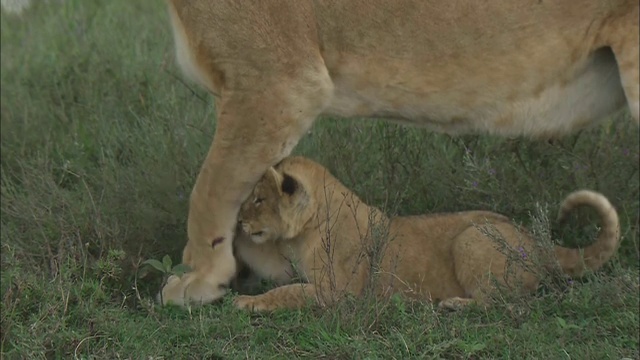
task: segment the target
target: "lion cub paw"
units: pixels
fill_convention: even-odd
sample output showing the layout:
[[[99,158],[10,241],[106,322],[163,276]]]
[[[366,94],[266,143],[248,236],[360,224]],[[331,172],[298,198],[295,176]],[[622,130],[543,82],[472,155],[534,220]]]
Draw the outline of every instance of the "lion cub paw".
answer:
[[[236,308],[243,310],[247,310],[256,312],[260,312],[271,311],[277,308],[277,307],[264,300],[264,298],[259,295],[255,296],[243,295],[239,295],[234,299],[233,303]]]
[[[226,293],[226,289],[215,286],[199,277],[197,273],[190,273],[179,277],[175,275],[170,276],[157,299],[160,304],[165,305],[171,304],[180,306],[193,305],[201,305],[213,302],[223,297]]]
[[[454,298],[443,299],[437,306],[442,309],[447,309],[451,310],[456,311],[460,310],[466,307],[470,304],[474,302],[474,299],[469,298],[453,297]]]

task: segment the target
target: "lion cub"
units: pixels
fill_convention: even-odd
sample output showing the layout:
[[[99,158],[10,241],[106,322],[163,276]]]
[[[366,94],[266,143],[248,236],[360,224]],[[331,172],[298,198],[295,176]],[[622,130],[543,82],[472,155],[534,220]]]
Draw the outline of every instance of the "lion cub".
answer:
[[[537,288],[541,271],[550,268],[557,262],[565,273],[571,276],[580,276],[587,269],[596,270],[609,260],[616,250],[619,242],[619,222],[617,212],[602,194],[586,190],[571,193],[562,204],[558,215],[561,222],[573,208],[586,205],[594,207],[601,217],[601,229],[595,243],[581,250],[556,246],[546,255],[529,235],[502,215],[486,211],[474,211],[388,218],[379,210],[364,203],[321,165],[303,157],[289,157],[267,171],[240,209],[239,224],[245,234],[239,234],[234,241],[237,258],[259,276],[273,280],[281,286],[257,296],[239,296],[234,300],[237,307],[259,311],[302,307],[309,301],[325,306],[347,294],[359,295],[368,290],[380,295],[400,293],[410,297],[438,302],[441,307],[456,309],[475,301],[481,303],[496,282],[528,291]],[[535,254],[553,260],[537,267],[530,259]],[[296,274],[303,282],[290,284]],[[517,261],[511,260],[505,253],[515,254]]]

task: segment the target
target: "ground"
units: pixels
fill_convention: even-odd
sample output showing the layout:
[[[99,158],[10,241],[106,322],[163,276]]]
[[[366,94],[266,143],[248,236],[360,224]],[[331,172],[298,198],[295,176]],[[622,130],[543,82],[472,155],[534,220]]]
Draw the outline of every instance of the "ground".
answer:
[[[186,240],[187,198],[215,130],[213,99],[181,79],[173,57],[171,33],[164,4],[156,0],[69,1],[39,2],[20,15],[2,14],[1,51],[1,319],[0,350],[3,358],[155,359],[194,358],[228,359],[241,358],[447,358],[618,359],[639,357],[639,165],[638,130],[626,110],[592,129],[552,142],[477,136],[451,137],[369,120],[321,119],[294,151],[321,162],[364,199],[393,215],[474,209],[497,210],[532,228],[538,237],[566,239],[568,244],[585,243],[595,235],[594,214],[582,211],[567,228],[555,229],[553,219],[561,197],[578,188],[595,189],[609,197],[620,213],[623,241],[618,255],[601,271],[579,280],[550,276],[536,294],[529,297],[497,296],[489,310],[474,307],[458,312],[438,311],[429,304],[408,302],[396,297],[386,300],[350,299],[327,311],[314,308],[257,315],[233,309],[229,295],[219,304],[188,310],[153,305],[153,299],[165,276],[141,266],[141,261],[169,256],[177,263]]]

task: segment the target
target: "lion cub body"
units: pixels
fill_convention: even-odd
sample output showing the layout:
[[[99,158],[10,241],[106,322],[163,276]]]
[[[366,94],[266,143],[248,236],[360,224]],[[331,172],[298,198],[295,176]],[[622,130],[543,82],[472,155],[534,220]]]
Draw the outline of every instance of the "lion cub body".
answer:
[[[528,291],[535,290],[539,281],[539,272],[531,271],[531,257],[539,252],[532,238],[502,215],[485,211],[470,211],[429,215],[386,218],[379,210],[365,204],[320,165],[304,158],[294,157],[285,160],[266,173],[240,211],[240,223],[244,231],[235,240],[236,256],[259,276],[273,280],[281,286],[257,296],[241,296],[236,299],[236,306],[261,310],[301,307],[309,300],[325,305],[347,294],[359,295],[368,290],[382,296],[397,293],[413,298],[439,302],[444,306],[456,308],[472,301],[482,301],[492,286],[492,277],[500,283]],[[557,246],[549,257],[568,273],[578,277],[586,267],[596,269],[609,259],[616,249],[618,241],[618,216],[606,198],[594,192],[581,191],[569,196],[562,206],[563,217],[575,206],[590,205],[595,207],[603,219],[603,227],[598,239],[594,244],[584,249],[584,259],[577,250]],[[498,246],[496,240],[500,240],[520,261],[513,262]],[[295,276],[300,277],[303,282],[290,284]]]

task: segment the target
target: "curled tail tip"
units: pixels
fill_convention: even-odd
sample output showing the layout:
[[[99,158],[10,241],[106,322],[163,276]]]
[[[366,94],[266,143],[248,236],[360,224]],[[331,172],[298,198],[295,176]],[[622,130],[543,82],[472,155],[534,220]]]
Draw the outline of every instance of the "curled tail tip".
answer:
[[[618,221],[617,212],[607,197],[600,193],[595,191],[583,189],[575,191],[566,196],[561,205],[558,213],[557,220],[559,222],[565,221],[569,213],[575,208],[583,206],[589,206],[597,210],[605,224],[602,225],[616,225]],[[611,224],[612,220],[616,224]]]
[[[600,229],[595,243],[583,248],[584,254],[582,255],[575,249],[570,250],[572,261],[567,261],[565,265],[565,271],[574,272],[577,276],[585,269],[580,267],[570,270],[568,263],[575,265],[577,260],[576,256],[583,257],[586,267],[595,270],[608,261],[615,252],[620,241],[620,227],[618,215],[616,210],[608,199],[603,194],[589,190],[578,190],[568,195],[564,200],[560,208],[558,219],[561,222],[566,220],[568,214],[575,208],[585,206],[591,207],[596,210],[599,216]]]

